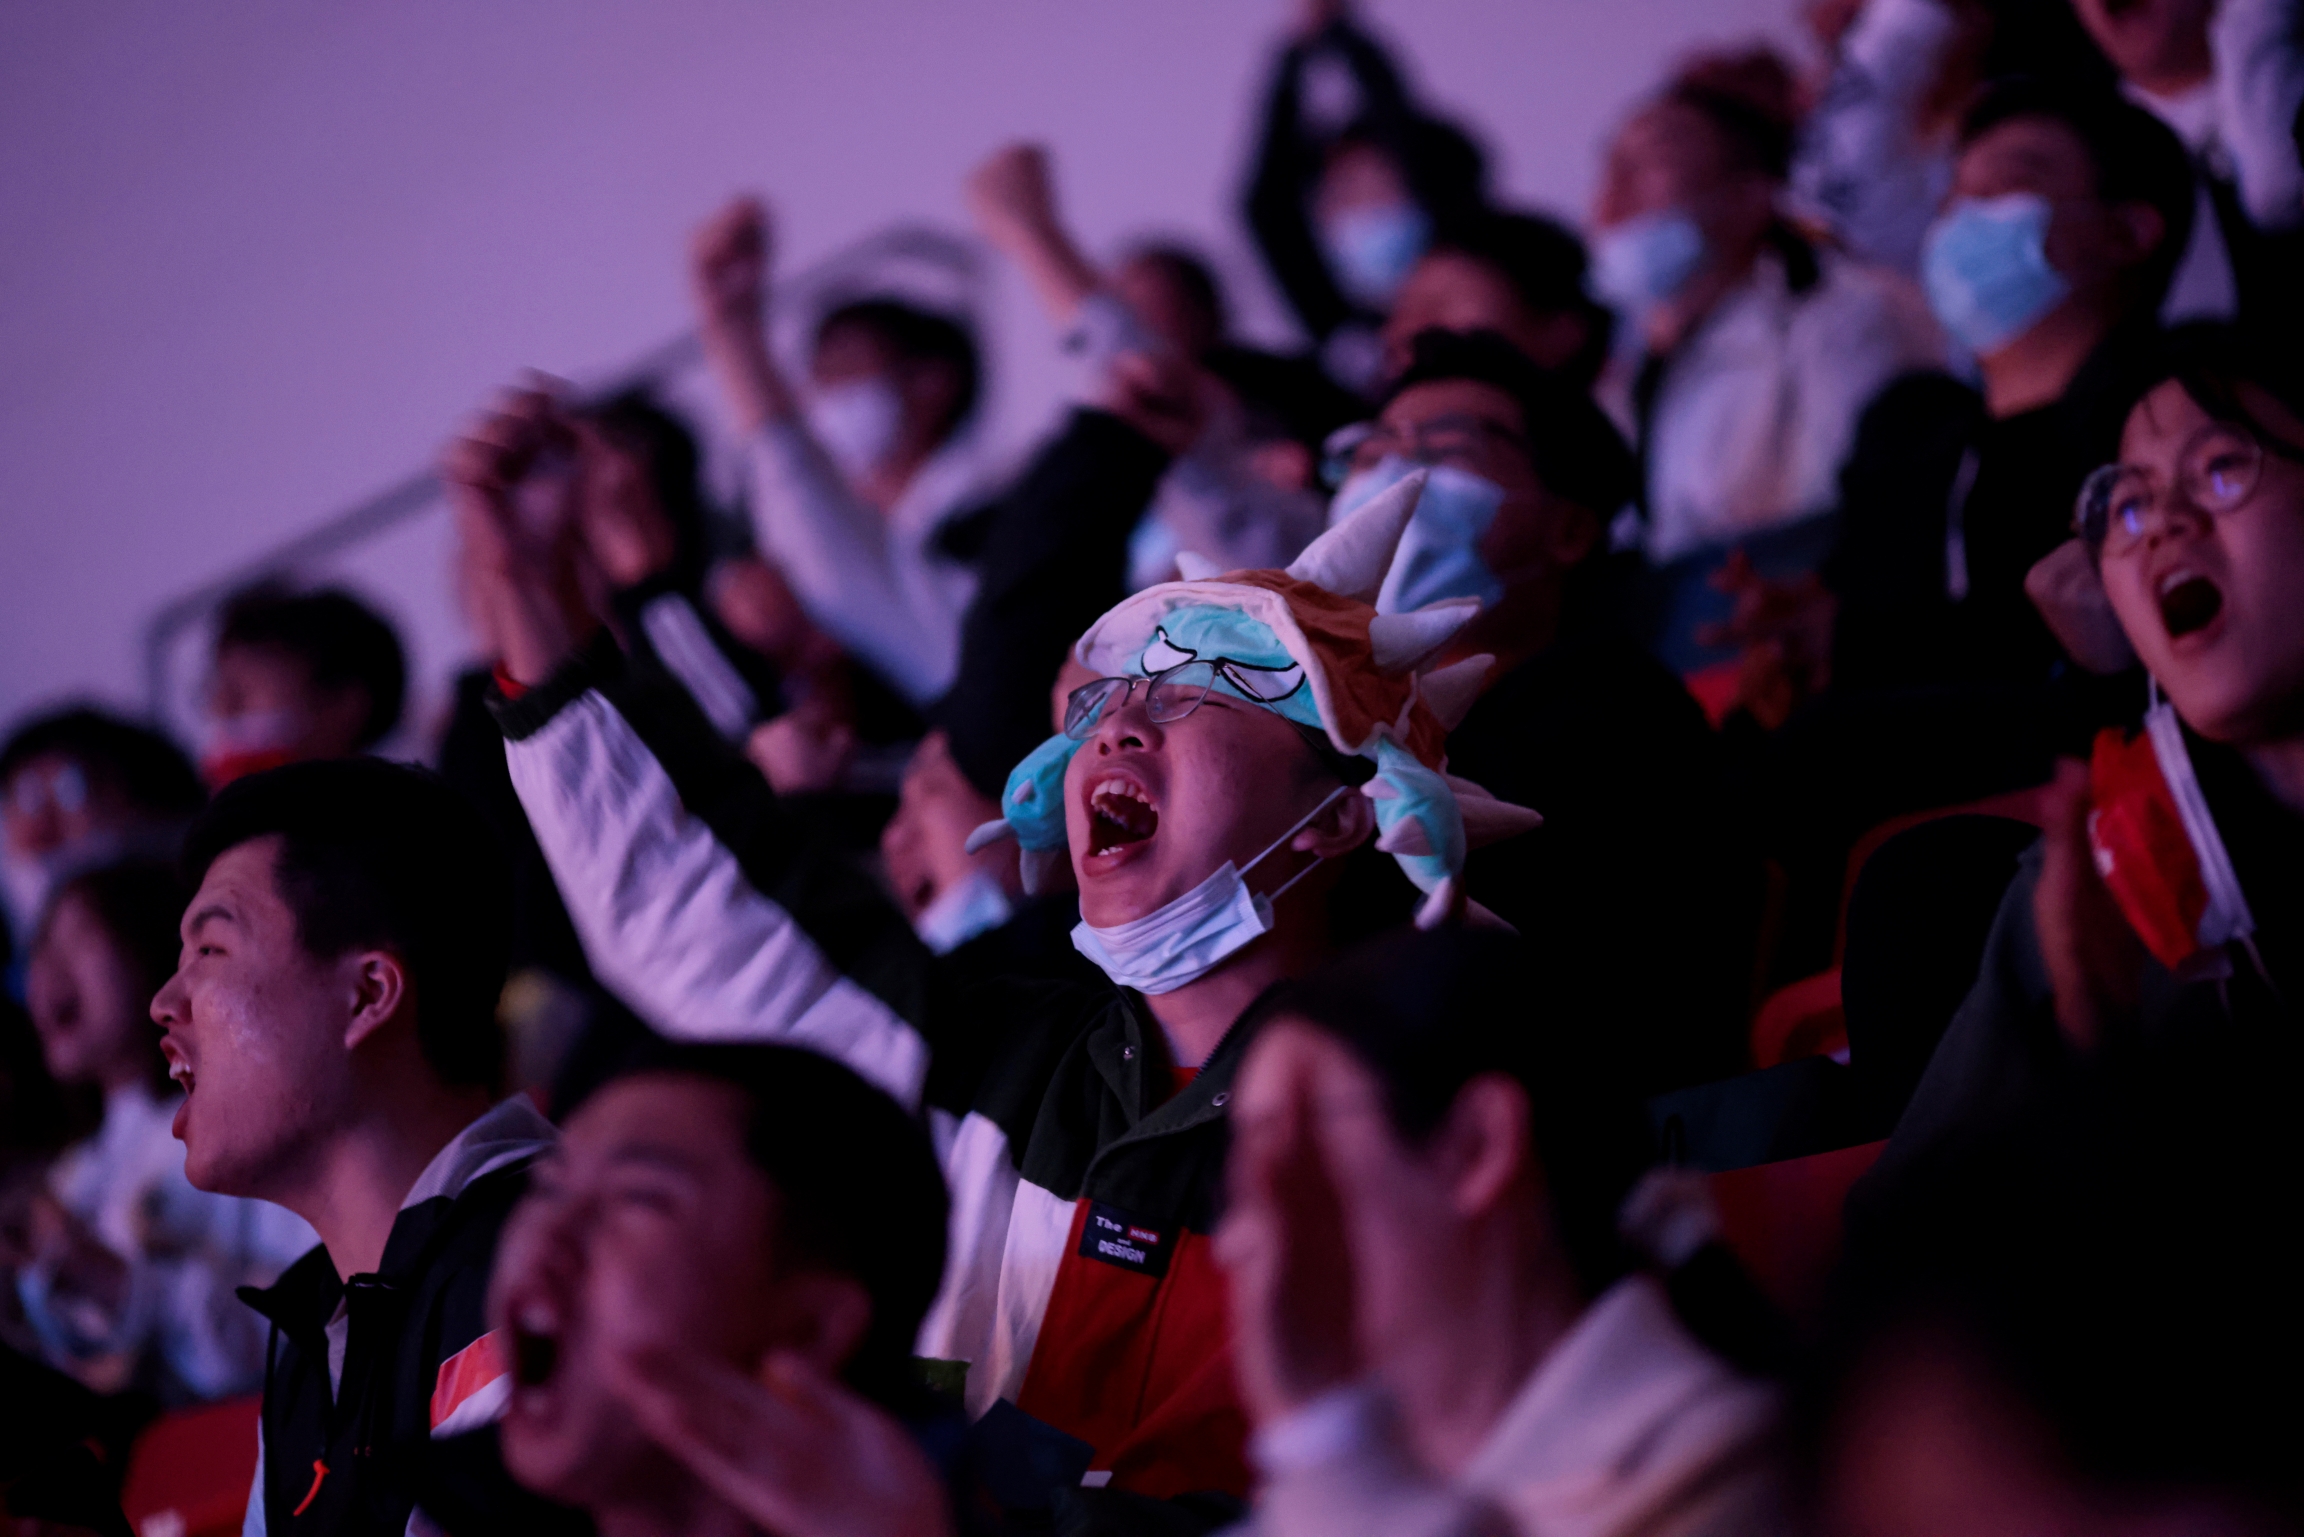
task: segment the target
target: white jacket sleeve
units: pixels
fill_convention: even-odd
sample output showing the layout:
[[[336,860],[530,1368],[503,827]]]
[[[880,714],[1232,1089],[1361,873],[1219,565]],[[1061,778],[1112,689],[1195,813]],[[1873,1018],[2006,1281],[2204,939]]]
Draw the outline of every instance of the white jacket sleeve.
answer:
[[[949,686],[956,665],[959,615],[920,600],[926,583],[909,579],[902,567],[929,559],[925,539],[898,533],[887,517],[855,496],[801,423],[772,422],[755,437],[751,450],[753,522],[761,546],[771,555],[811,620],[920,707],[933,702]]]
[[[2218,115],[2243,205],[2251,220],[2263,228],[2291,228],[2304,221],[2304,165],[2300,165],[2294,132],[2300,107],[2304,107],[2304,5],[2297,0],[2222,0],[2210,24]]]
[[[508,770],[590,962],[601,979],[658,1032],[680,1039],[778,1041],[832,1054],[905,1103],[918,1104],[930,1055],[925,1037],[883,1000],[838,970],[795,917],[752,885],[734,854],[703,820],[685,808],[669,774],[629,721],[605,695],[593,688],[568,702],[533,732],[507,738]]]

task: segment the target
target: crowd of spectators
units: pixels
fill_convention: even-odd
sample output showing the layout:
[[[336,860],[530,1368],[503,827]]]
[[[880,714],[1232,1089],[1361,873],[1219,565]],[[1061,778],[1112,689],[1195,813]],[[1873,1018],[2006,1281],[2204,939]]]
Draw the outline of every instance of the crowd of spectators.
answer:
[[[1581,222],[1502,202],[1481,133],[1446,116],[1343,0],[1308,0],[1273,61],[1238,210],[1302,334],[1296,351],[1248,345],[1210,262],[1168,238],[1084,250],[1045,145],[996,148],[962,189],[979,234],[1052,319],[1076,386],[1021,465],[998,463],[978,430],[988,367],[971,317],[894,284],[820,296],[782,357],[774,216],[756,195],[700,212],[687,264],[704,356],[744,449],[741,504],[717,506],[692,429],[646,387],[595,399],[533,374],[456,429],[441,460],[474,659],[426,721],[394,627],[351,590],[270,579],[219,608],[194,747],[94,704],[45,711],[0,741],[1,1527],[118,1529],[119,1449],[156,1413],[261,1395],[245,1532],[960,1533],[2265,1533],[2303,1529],[2296,1317],[2276,1254],[2304,1016],[2304,17],[2295,0],[1814,0],[1818,71],[1756,48],[1678,58],[1612,126]],[[1777,1212],[1830,1267],[1815,1291],[1780,1285],[1707,1172],[1858,1155],[1846,1204]]]

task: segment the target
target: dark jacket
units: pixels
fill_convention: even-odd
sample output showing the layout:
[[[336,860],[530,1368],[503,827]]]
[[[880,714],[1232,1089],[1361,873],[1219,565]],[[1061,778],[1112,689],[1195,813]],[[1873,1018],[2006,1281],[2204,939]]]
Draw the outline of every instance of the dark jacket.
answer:
[[[2253,954],[2235,943],[2222,956],[2224,976],[2180,980],[2147,956],[2141,965],[2137,1016],[2117,1025],[2102,1050],[2115,1054],[2148,1051],[2171,1038],[2222,1043],[2232,1051],[2294,1050],[2304,1018],[2296,1003],[2304,998],[2304,819],[2274,800],[2238,755],[2186,733],[2190,756],[2257,926]],[[1873,1188],[1899,1177],[1934,1153],[2018,1116],[2084,1060],[2065,1039],[2055,1020],[2053,994],[2033,915],[2043,853],[2037,844],[2026,856],[2000,907],[1974,988],[1953,1016],[1876,1169]]]
[[[2064,656],[2022,588],[2030,567],[2071,536],[2075,498],[2088,473],[2116,457],[2125,417],[2150,378],[2158,333],[2142,326],[2115,333],[2099,345],[2058,401],[2005,418],[1991,418],[1976,390],[1939,372],[1915,373],[1890,384],[1864,413],[1841,475],[1838,543],[1826,561],[1825,580],[1841,600],[1834,643],[1833,688],[1845,692],[1969,683],[2043,684]]]
[[[1606,990],[1592,1002],[1625,1031],[1629,1070],[1653,1091],[1732,1074],[1745,1066],[1744,1034],[1759,897],[1759,868],[1724,800],[1720,742],[1684,686],[1654,658],[1628,642],[1595,636],[1561,641],[1495,682],[1449,739],[1449,770],[1545,816],[1541,828],[1471,854],[1465,875],[1468,894],[1514,925],[1539,953],[1562,956],[1561,977],[1588,976]]]
[[[401,1210],[376,1271],[341,1280],[325,1248],[316,1246],[267,1289],[242,1288],[241,1298],[272,1322],[261,1421],[262,1457],[251,1511],[267,1534],[326,1533],[400,1537],[414,1507],[422,1460],[433,1436],[489,1419],[510,1363],[485,1321],[486,1292],[499,1233],[524,1187],[526,1169],[549,1129],[522,1101],[511,1101],[491,1112],[445,1153],[448,1189]],[[347,1312],[340,1380],[331,1387],[329,1326],[341,1304]],[[524,1499],[499,1468],[488,1481],[511,1509]],[[469,1138],[492,1132],[484,1158]],[[459,1161],[479,1171],[457,1179]]]

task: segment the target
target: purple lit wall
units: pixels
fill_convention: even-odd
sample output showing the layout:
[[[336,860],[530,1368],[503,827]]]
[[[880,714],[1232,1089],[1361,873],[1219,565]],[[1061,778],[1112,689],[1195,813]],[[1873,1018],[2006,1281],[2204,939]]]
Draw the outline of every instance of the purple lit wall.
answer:
[[[686,324],[681,262],[687,229],[733,190],[759,187],[773,198],[788,259],[802,263],[900,218],[962,228],[959,180],[982,154],[1018,135],[1052,141],[1066,211],[1099,250],[1146,228],[1188,234],[1219,256],[1251,334],[1283,339],[1287,324],[1246,251],[1233,207],[1254,99],[1275,36],[1294,11],[1277,0],[1171,0],[1129,7],[1064,0],[148,0],[12,0],[0,13],[0,722],[67,692],[140,704],[138,634],[159,605],[421,466],[463,413],[524,364],[599,379]],[[1574,215],[1583,207],[1604,132],[1677,52],[1700,42],[1792,37],[1794,0],[1395,0],[1366,8],[1405,52],[1427,97],[1487,132],[1507,195]],[[361,551],[341,573],[390,608],[410,638],[425,710],[465,644],[447,590],[445,532],[436,516]],[[994,440],[1019,446],[1047,421],[1060,381],[1046,325],[1005,273],[993,289]]]

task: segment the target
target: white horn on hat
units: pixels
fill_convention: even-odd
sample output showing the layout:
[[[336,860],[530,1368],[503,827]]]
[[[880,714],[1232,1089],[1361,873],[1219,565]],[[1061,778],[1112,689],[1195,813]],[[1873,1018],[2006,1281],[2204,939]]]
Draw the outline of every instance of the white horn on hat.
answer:
[[[1339,595],[1373,604],[1425,483],[1427,472],[1418,467],[1318,537],[1285,569],[1288,575]]]

